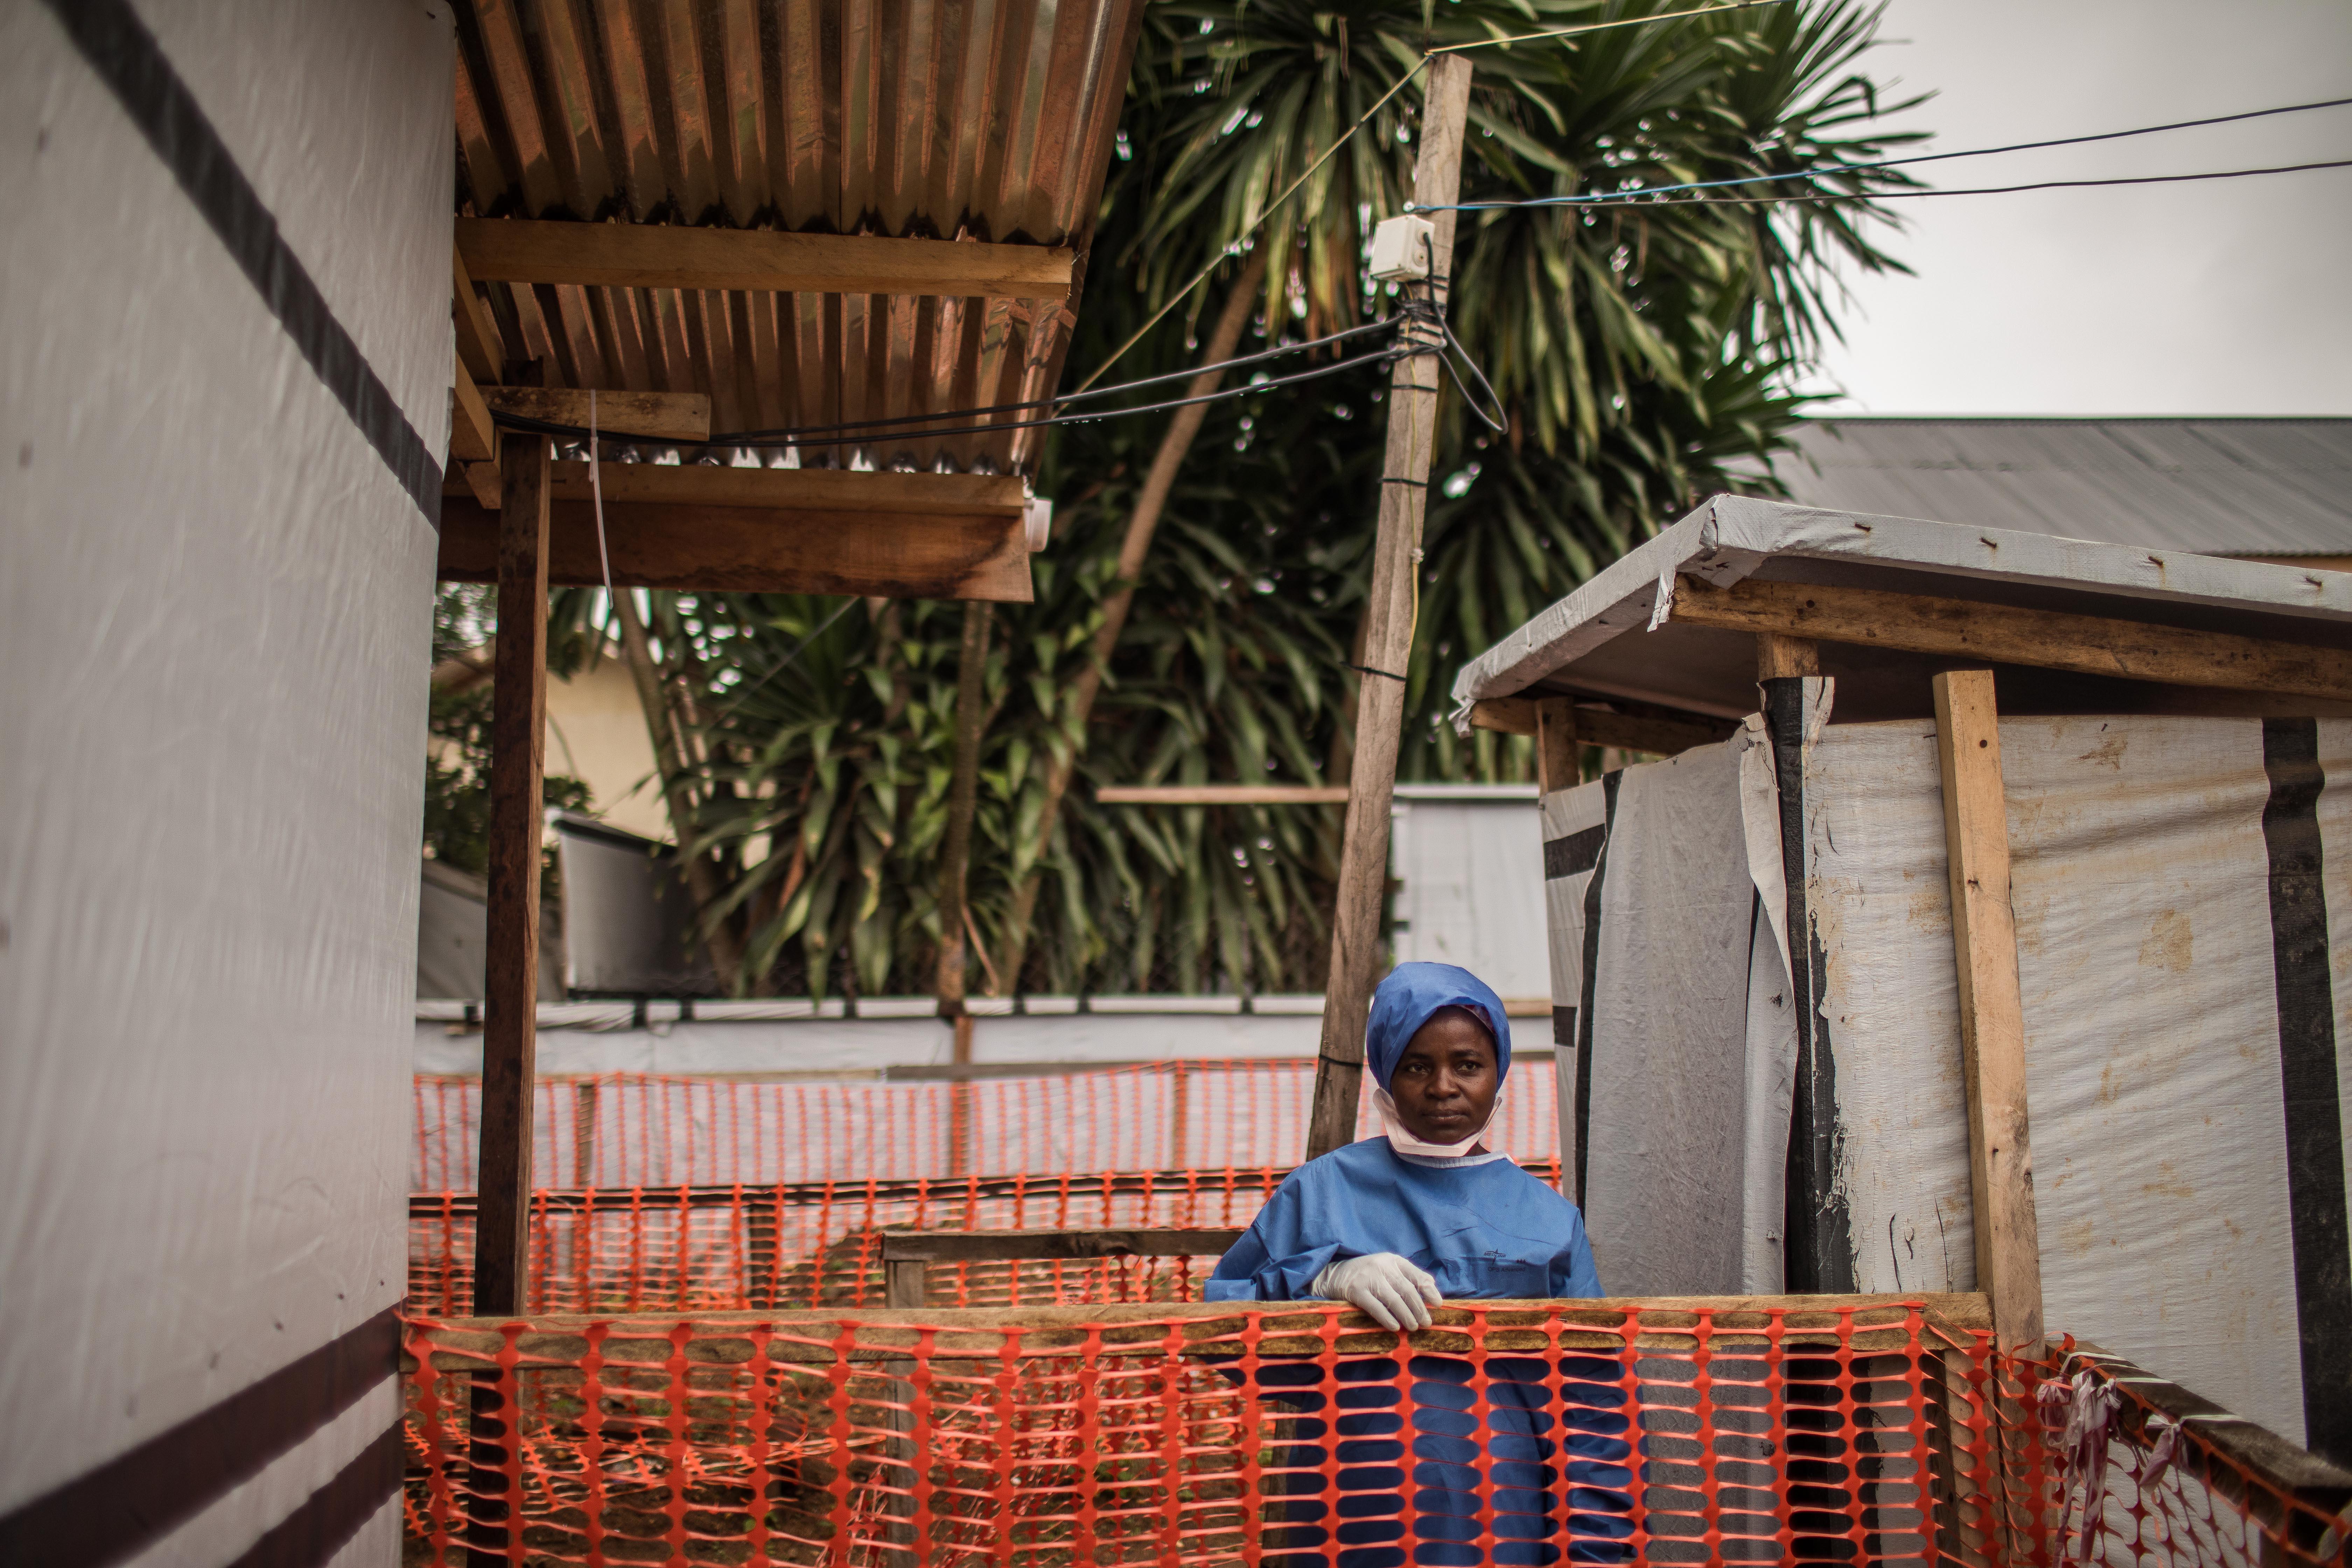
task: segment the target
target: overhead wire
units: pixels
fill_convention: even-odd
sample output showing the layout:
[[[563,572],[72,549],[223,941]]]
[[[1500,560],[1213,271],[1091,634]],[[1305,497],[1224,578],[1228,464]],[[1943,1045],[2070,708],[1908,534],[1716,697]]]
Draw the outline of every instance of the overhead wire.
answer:
[[[1594,22],[1538,33],[1475,40],[1425,50],[1420,59],[1381,95],[1320,156],[1268,204],[1218,255],[1174,293],[1132,334],[1078,384],[1083,393],[1221,266],[1241,252],[1242,244],[1362,130],[1377,113],[1439,55],[1470,49],[1560,37],[1723,12],[1743,11],[1759,5],[1782,4],[1786,0],[1734,0],[1730,2],[1675,12]]]
[[[1474,211],[1549,205],[1601,205],[1658,195],[1801,180],[1816,180],[1939,161],[1988,156],[2096,142],[2352,105],[2352,98],[2340,98],[2117,131],[1844,164],[1828,169],[1681,183],[1577,195],[1426,205],[1405,204],[1407,212]],[[2239,174],[2293,172],[2306,168],[2336,166],[2324,163],[2216,174],[2140,177],[2137,183],[2168,180],[2238,177]],[[1948,192],[1944,194],[1995,194],[1996,190],[2045,188],[2037,185]],[[2136,183],[2120,179],[2088,183]],[[1921,194],[1887,192],[1887,195]]]
[[[709,438],[711,446],[741,445],[746,437],[762,439],[784,434],[819,434],[935,423],[943,418],[966,418],[1003,413],[1012,413],[1118,395],[1136,389],[1172,381],[1188,381],[1204,374],[1221,374],[1392,329],[1394,322],[1383,320],[1361,324],[1319,337],[1238,356],[1210,365],[1186,368],[1091,391],[1080,391],[1056,397],[917,415],[775,430],[732,432]]]
[[[964,435],[987,435],[1015,430],[1087,423],[1134,415],[1152,413],[1254,395],[1353,370],[1362,365],[1391,363],[1401,354],[1423,351],[1393,349],[1355,355],[1303,372],[1259,380],[1202,395],[1130,406],[940,428],[929,427],[939,420],[968,416],[966,411],[946,411],[925,417],[919,427],[902,432],[908,437],[934,437]],[[605,431],[603,440],[669,447],[769,448],[839,447],[872,444],[877,438],[872,433],[812,437],[790,429],[769,432],[724,432],[698,441]],[[573,439],[586,439],[592,433],[583,427],[494,410],[491,416],[497,424],[524,432]],[[1377,324],[1391,331],[1403,318],[1397,316]]]
[[[1735,0],[1729,4],[1720,4],[1684,10],[1580,25],[1532,33],[1474,40],[1433,47],[1424,51],[1426,57],[1453,53],[1476,48],[1556,38],[1622,26],[1750,9],[1759,5],[1781,4],[1786,0]]]
[[[1657,200],[1628,203],[1621,197],[1647,194],[1635,191],[1611,197],[1553,199],[1540,203],[1507,203],[1495,205],[1514,206],[1539,205],[1601,207],[1626,205],[1636,205],[1821,204],[1863,201],[1906,200],[2032,192],[2036,191],[2216,181],[2352,167],[2352,158],[2286,165],[2189,174],[2053,180],[1995,186],[1930,188],[1868,193],[1824,192],[1685,196],[1665,195]],[[1792,175],[1780,178],[1804,178],[1812,176]]]

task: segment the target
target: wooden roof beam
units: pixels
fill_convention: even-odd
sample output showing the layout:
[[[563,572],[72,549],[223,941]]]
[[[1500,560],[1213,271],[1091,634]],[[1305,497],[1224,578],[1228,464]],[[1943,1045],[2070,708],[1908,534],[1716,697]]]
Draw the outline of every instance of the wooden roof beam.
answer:
[[[1175,806],[1209,805],[1321,805],[1346,804],[1351,792],[1348,784],[1320,785],[1212,784],[1208,785],[1162,785],[1100,786],[1096,793],[1097,803]]]
[[[1629,714],[1579,704],[1572,710],[1577,742],[1668,757],[1728,738],[1737,724]],[[1509,734],[1538,735],[1539,700],[1532,696],[1481,700],[1473,706],[1470,721],[1474,727]]]
[[[772,508],[614,500],[607,490],[604,531],[614,584],[682,590],[792,593],[1030,603],[1033,592],[1025,531],[1019,513],[917,512]],[[438,573],[443,581],[495,582],[498,515],[473,500],[445,493]],[[548,579],[557,584],[598,585],[604,580],[593,508],[587,500],[557,499],[551,508]],[[607,464],[607,478],[625,466]]]
[[[1668,618],[1689,625],[2176,685],[2278,693],[2352,701],[2352,650],[2067,613],[1882,591],[1747,579],[1723,590],[1685,574],[1676,580]]]
[[[1061,300],[1070,293],[1075,253],[1066,247],[652,225],[458,218],[456,237],[461,264],[476,281],[757,292],[796,292]]]
[[[595,426],[600,436],[615,441],[698,442],[708,440],[711,430],[711,405],[708,395],[600,389],[595,392]],[[590,425],[590,392],[581,389],[484,385],[478,395],[488,409],[541,422],[586,429]]]

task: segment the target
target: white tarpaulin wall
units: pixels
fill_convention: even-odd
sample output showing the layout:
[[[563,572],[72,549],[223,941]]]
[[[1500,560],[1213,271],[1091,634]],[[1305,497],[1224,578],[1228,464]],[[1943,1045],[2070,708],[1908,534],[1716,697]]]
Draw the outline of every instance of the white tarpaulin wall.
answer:
[[[2296,1441],[2304,1440],[2306,1369],[2328,1377],[2345,1272],[2343,1100],[2352,1099],[2352,1061],[2326,1037],[2346,1029],[2352,879],[2352,721],[2270,721],[2245,719],[2018,718],[2001,721],[2046,1313],[2050,1330],[2095,1341]],[[1587,1221],[1612,1291],[1729,1292],[1776,1289],[1796,1037],[1782,1006],[1788,976],[1766,912],[1780,900],[1777,813],[1756,808],[1769,751],[1755,724],[1727,742],[1552,795],[1544,802],[1558,1005],[1578,1007],[1576,1051],[1561,1049],[1563,1145],[1580,1148]],[[1924,721],[1827,727],[1807,750],[1803,776],[1805,890],[1834,1092],[1834,1161],[1823,1205],[1837,1215],[1853,1289],[1924,1291],[1974,1288],[1969,1161],[1936,733]],[[2280,987],[2295,964],[2281,858],[2295,813],[2315,820],[2326,892],[2306,967],[2333,990],[2296,1044],[2281,1043],[2312,1010],[2308,972]],[[2314,736],[2325,787],[2298,795],[2281,757]],[[2282,1060],[2306,1075],[2290,1096]]]
[[[451,372],[452,26],[446,6],[275,0],[223,7],[59,0],[0,7],[0,395],[9,414],[0,504],[0,1561],[192,1564],[397,1560],[400,1403],[391,1310],[404,1295],[419,825],[438,487]]]

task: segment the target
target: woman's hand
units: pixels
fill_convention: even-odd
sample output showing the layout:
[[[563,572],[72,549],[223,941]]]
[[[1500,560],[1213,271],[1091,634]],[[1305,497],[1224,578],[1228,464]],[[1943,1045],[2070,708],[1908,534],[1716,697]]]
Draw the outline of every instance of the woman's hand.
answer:
[[[1428,1327],[1432,1320],[1429,1309],[1442,1300],[1434,1278],[1404,1258],[1394,1253],[1376,1253],[1334,1262],[1319,1272],[1310,1286],[1310,1294],[1322,1298],[1344,1300],[1391,1331],[1417,1331]]]

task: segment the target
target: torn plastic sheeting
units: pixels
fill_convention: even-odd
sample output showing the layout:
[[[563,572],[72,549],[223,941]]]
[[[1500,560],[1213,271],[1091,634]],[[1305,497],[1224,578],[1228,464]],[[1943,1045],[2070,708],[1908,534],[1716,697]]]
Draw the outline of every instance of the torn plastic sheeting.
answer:
[[[2010,720],[2001,724],[2047,1321],[2130,1357],[2299,1443],[2305,1433],[2264,815],[2269,794],[2261,721],[2209,719]]]
[[[2304,1406],[2264,813],[2270,796],[2261,721],[2136,717],[2004,720],[2002,727],[2047,1321],[2128,1354],[2299,1441]],[[1675,764],[1643,764],[1619,774],[1600,900],[1552,899],[1555,962],[1594,999],[1585,1117],[1563,1118],[1563,1142],[1586,1138],[1587,1222],[1612,1289],[1766,1289],[1752,1272],[1774,1244],[1786,1164],[1760,1131],[1789,1126],[1783,1061],[1794,1042],[1774,963],[1707,934],[1697,889],[1769,884],[1759,756],[1743,777],[1713,783],[1714,808],[1745,840],[1706,831],[1707,808],[1692,804],[1681,838],[1644,827]],[[1837,1120],[1832,1192],[1846,1204],[1857,1289],[1964,1290],[1975,1285],[1968,1139],[1936,733],[1931,722],[1830,727],[1807,750],[1804,800],[1809,941],[1820,947]],[[2330,921],[2341,932],[2352,903],[2352,721],[2318,725],[2325,786],[2317,801]],[[1696,1278],[1700,1258],[1719,1258],[1726,1208],[1748,1209],[1744,1282]],[[1551,829],[1599,812],[1606,781],[1546,802]],[[2347,1026],[2348,943],[2328,949],[2337,1028]],[[2332,1066],[2339,1093],[2352,1099],[2352,1074],[2339,1047]],[[1721,1148],[1744,1141],[1750,1158],[1725,1174]],[[1664,1283],[1645,1277],[1654,1260],[1690,1273]],[[1701,795],[1707,770],[1681,766],[1684,787]],[[1735,1020],[1749,1031],[1737,1054],[1729,1037]],[[1729,1000],[1746,978],[1744,1017]]]
[[[1563,1160],[1584,1170],[1583,1209],[1599,1263],[1612,1289],[1652,1294],[1774,1290],[1780,1281],[1779,1171],[1788,1139],[1787,1096],[1795,1035],[1783,1015],[1787,987],[1749,870],[1750,825],[1743,809],[1743,768],[1754,741],[1745,731],[1722,743],[1623,771],[1546,801],[1549,828],[1605,818],[1597,871],[1553,879],[1555,973],[1589,1001],[1579,1021],[1580,1081],[1562,1107]],[[1774,1171],[1767,1191],[1750,1167]]]

